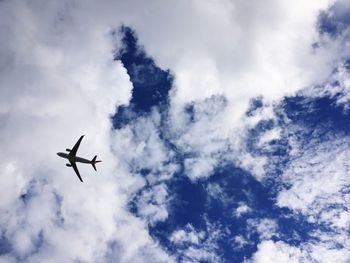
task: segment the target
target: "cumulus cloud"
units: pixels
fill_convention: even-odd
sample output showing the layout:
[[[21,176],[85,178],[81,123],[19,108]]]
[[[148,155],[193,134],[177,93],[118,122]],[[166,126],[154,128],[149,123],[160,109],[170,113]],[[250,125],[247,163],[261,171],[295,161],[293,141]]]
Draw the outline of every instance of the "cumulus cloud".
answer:
[[[328,246],[324,244],[305,244],[301,246],[294,246],[286,243],[282,241],[275,242],[271,240],[264,240],[258,245],[258,249],[251,259],[243,261],[249,263],[264,263],[275,262],[279,263],[288,262],[319,262],[323,263],[332,262],[348,262],[349,258],[349,251],[346,249],[336,249]]]
[[[2,170],[1,183],[3,195],[0,205],[1,216],[0,223],[2,236],[11,246],[1,257],[2,261],[21,260],[28,262],[71,262],[75,261],[96,262],[104,261],[112,243],[119,248],[117,253],[120,262],[167,262],[172,260],[157,245],[149,235],[145,223],[129,213],[126,207],[129,194],[142,185],[138,176],[131,176],[127,166],[118,160],[112,150],[112,140],[116,137],[111,130],[110,116],[114,114],[117,104],[128,104],[132,87],[125,69],[119,61],[114,61],[112,52],[115,48],[115,44],[109,32],[111,28],[102,18],[95,23],[86,17],[90,13],[85,10],[86,6],[76,2],[51,2],[37,1],[31,2],[5,1],[0,3],[1,44],[1,95],[0,101],[1,143],[2,147],[0,166]],[[80,155],[90,157],[97,153],[103,161],[98,167],[98,176],[88,167],[79,167],[85,183],[79,184],[71,170],[65,167],[65,163],[56,157],[56,152],[72,146],[81,134],[87,134],[79,150]],[[120,182],[135,188],[125,190]],[[112,25],[119,26],[118,20]]]
[[[333,1],[320,1],[306,4],[302,0],[288,4],[277,1],[268,1],[263,4],[256,2],[248,4],[243,1],[226,1],[219,3],[201,3],[194,1],[189,4],[181,1],[171,4],[154,1],[141,11],[137,12],[137,17],[133,15],[125,16],[125,20],[136,30],[140,41],[161,66],[171,69],[175,76],[175,83],[171,95],[170,119],[171,133],[177,139],[172,142],[182,150],[191,154],[185,163],[186,174],[193,180],[209,177],[216,166],[228,160],[254,173],[260,181],[264,176],[267,161],[263,157],[250,155],[242,144],[246,138],[245,133],[253,123],[244,116],[251,98],[261,95],[268,101],[307,87],[322,83],[329,78],[333,69],[341,61],[345,53],[338,50],[345,50],[346,43],[342,40],[332,41],[328,38],[319,34],[317,24],[319,14],[332,5]],[[194,124],[184,108],[193,102]],[[124,5],[124,13],[131,14],[135,11]],[[264,136],[263,140],[271,140],[277,133]],[[181,12],[181,21],[178,20],[177,11]],[[229,148],[231,155],[224,155]],[[152,16],[147,12],[152,9]]]
[[[232,114],[241,110],[245,99],[258,94],[271,97],[283,95],[288,91],[294,91],[320,80],[320,76],[326,77],[331,73],[334,56],[334,50],[320,48],[315,52],[311,45],[318,41],[318,34],[316,25],[319,12],[327,8],[333,2],[327,1],[320,1],[306,4],[302,1],[296,1],[288,4],[277,1],[270,1],[262,3],[256,1],[249,4],[243,1],[226,1],[219,3],[201,3],[194,1],[188,6],[184,2],[180,1],[173,5],[165,5],[157,2],[159,12],[155,12],[149,22],[152,27],[146,29],[142,23],[135,19],[131,22],[139,34],[141,40],[160,64],[173,70],[176,76],[176,92],[173,100],[174,104],[203,99],[215,94],[224,94],[236,103]],[[175,10],[183,10],[182,18],[179,22]],[[166,23],[167,30],[163,30],[164,24],[157,23],[158,18],[162,18]],[[146,12],[139,15],[146,17]],[[157,41],[160,37],[164,41]]]
[[[110,119],[118,105],[128,105],[133,87],[121,62],[113,59],[113,52],[120,47],[118,35],[111,34],[124,23],[134,26],[141,42],[160,65],[173,71],[176,84],[171,93],[167,131],[173,144],[185,154],[184,171],[190,179],[208,178],[216,166],[229,162],[248,170],[259,179],[264,178],[266,157],[252,155],[246,148],[247,130],[263,119],[272,118],[271,107],[264,107],[248,120],[245,114],[251,98],[262,95],[269,101],[297,90],[326,80],[347,52],[341,52],[348,42],[345,33],[338,39],[318,35],[316,24],[319,13],[331,5],[330,1],[280,3],[274,0],[265,2],[227,1],[220,2],[178,1],[170,3],[155,0],[150,3],[107,1],[97,4],[92,1],[38,1],[29,2],[13,1],[0,1],[0,88],[0,141],[2,148],[0,155],[0,188],[3,195],[0,201],[0,220],[1,234],[11,248],[0,256],[0,261],[9,262],[19,260],[30,262],[66,262],[75,261],[98,262],[116,259],[121,262],[170,262],[174,260],[149,236],[148,225],[167,219],[168,190],[165,183],[180,167],[171,161],[174,153],[166,147],[159,136],[160,112],[155,108],[149,116],[140,118],[129,126],[113,131]],[[347,204],[337,195],[348,182],[343,174],[349,170],[344,164],[348,151],[339,144],[339,148],[330,148],[330,156],[318,155],[313,160],[309,151],[305,155],[311,163],[305,167],[296,160],[283,176],[293,187],[278,194],[278,205],[305,212],[305,208],[320,212],[320,218],[308,213],[310,219],[328,223],[340,230],[348,227],[346,210],[325,211],[325,203],[319,203],[318,198],[324,194],[334,203]],[[80,167],[85,183],[76,185],[74,175],[55,155],[57,151],[71,146],[81,134],[87,134],[79,151],[84,156],[92,156],[97,152],[103,161],[98,167],[98,175],[92,175],[90,168]],[[185,260],[217,260],[218,256],[213,251],[214,241],[203,237],[201,233],[190,228],[173,233],[170,239],[173,243],[188,242],[195,244],[182,252]],[[293,260],[300,257],[300,249],[291,247],[281,242],[263,241],[253,259],[259,258],[266,251],[272,251],[276,258]],[[310,180],[327,178],[309,170],[316,161],[318,169],[325,170],[335,178],[330,187],[326,189],[321,185],[311,189]],[[276,225],[271,221],[251,224],[264,240],[271,238],[266,232],[276,232]],[[137,204],[140,218],[129,213],[128,204],[139,192],[143,192]],[[338,71],[342,78],[337,90],[348,94],[348,77],[344,69]],[[260,141],[262,147],[279,136],[279,130],[266,132]],[[250,210],[241,205],[237,210],[237,216]],[[344,95],[337,101],[344,104],[348,103],[348,95]],[[333,158],[335,165],[321,165]],[[150,170],[146,177],[141,173],[143,168]],[[305,177],[300,176],[306,171],[311,173]],[[326,247],[325,254],[334,253]]]
[[[279,241],[275,243],[275,242],[269,240],[267,241],[263,241],[258,247],[258,251],[256,252],[251,260],[246,260],[245,262],[264,263],[277,262],[275,263],[291,262],[296,263],[300,262],[307,261],[301,250],[295,247],[289,245],[283,242]]]

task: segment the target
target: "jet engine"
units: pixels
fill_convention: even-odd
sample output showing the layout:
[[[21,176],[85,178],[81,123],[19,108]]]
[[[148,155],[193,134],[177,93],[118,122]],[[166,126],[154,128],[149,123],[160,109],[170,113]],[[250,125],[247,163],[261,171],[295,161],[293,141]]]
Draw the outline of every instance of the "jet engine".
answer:
[[[69,152],[72,150],[67,148],[66,151]]]
[[[68,167],[72,167],[72,165],[67,163],[66,166]]]

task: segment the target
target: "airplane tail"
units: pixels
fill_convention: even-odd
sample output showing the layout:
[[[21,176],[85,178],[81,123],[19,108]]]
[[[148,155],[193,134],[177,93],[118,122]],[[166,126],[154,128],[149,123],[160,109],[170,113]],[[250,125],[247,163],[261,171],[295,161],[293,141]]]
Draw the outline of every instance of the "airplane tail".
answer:
[[[97,155],[95,155],[93,159],[92,158],[91,163],[95,171],[97,171],[95,164],[99,162],[103,162],[100,160],[96,161]]]

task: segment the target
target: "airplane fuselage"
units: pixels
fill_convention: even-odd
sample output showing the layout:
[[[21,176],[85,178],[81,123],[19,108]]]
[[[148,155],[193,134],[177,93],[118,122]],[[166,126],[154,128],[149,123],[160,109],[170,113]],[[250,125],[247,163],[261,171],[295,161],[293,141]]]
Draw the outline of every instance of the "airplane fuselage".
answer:
[[[90,160],[80,157],[79,158],[76,154],[80,144],[84,136],[83,134],[76,143],[72,149],[68,149],[68,147],[66,150],[68,153],[63,152],[59,152],[56,154],[60,157],[67,159],[70,162],[65,165],[68,167],[72,167],[74,171],[78,177],[81,182],[83,182],[76,164],[77,162],[82,163],[91,164],[94,170],[97,171],[96,167],[96,163],[98,163],[102,161],[100,160],[95,160],[97,159],[97,155],[96,155]]]
[[[88,163],[90,164],[91,162],[91,160],[88,160],[84,158],[77,156],[72,156],[66,153],[61,152],[57,153],[57,155],[63,158],[69,159],[68,160],[73,162]]]

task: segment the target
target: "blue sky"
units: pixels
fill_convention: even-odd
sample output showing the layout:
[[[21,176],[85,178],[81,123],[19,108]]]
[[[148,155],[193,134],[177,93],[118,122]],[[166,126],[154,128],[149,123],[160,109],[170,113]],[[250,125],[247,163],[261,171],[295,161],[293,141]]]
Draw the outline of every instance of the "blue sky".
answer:
[[[348,262],[350,258],[350,167],[348,163],[350,155],[350,62],[349,46],[350,4],[346,1],[310,3],[269,1],[265,3],[232,1],[216,3],[179,2],[166,4],[155,1],[149,3],[106,1],[100,4],[64,1],[47,3],[36,1],[30,3],[2,1],[0,5],[1,58],[0,139],[3,150],[0,156],[2,200],[0,204],[0,262],[308,262]],[[86,135],[79,151],[82,156],[97,155],[103,160],[96,173],[90,167],[78,166],[85,181],[80,183],[71,171],[54,154],[72,145],[81,134]]]
[[[123,27],[121,31],[124,47],[115,57],[123,62],[134,85],[131,102],[128,107],[120,106],[112,121],[119,130],[126,125],[132,125],[133,121],[150,113],[151,106],[162,112],[158,129],[159,135],[168,149],[175,152],[170,162],[175,162],[180,168],[166,184],[168,191],[173,196],[166,201],[168,213],[167,219],[150,225],[150,233],[168,251],[176,255],[178,261],[191,260],[186,254],[189,248],[203,249],[212,255],[197,260],[203,262],[219,261],[226,262],[241,262],[254,254],[260,241],[259,230],[253,228],[261,221],[265,226],[271,223],[271,233],[266,233],[273,242],[281,241],[294,246],[317,242],[317,238],[311,234],[318,230],[328,234],[336,231],[325,222],[308,222],[307,216],[293,212],[291,209],[276,206],[276,199],[279,191],[290,188],[287,182],[283,182],[280,177],[285,169],[292,163],[288,138],[292,136],[289,127],[301,127],[296,139],[302,146],[300,152],[311,146],[313,140],[324,143],[338,135],[347,137],[350,133],[350,115],[343,105],[337,105],[337,98],[340,94],[333,96],[322,96],[314,98],[300,94],[285,97],[273,107],[277,116],[274,120],[270,119],[262,120],[249,130],[246,146],[253,155],[266,156],[272,161],[264,181],[257,181],[252,174],[225,160],[215,167],[208,178],[193,182],[186,175],[183,162],[194,153],[187,153],[176,148],[176,142],[173,141],[166,125],[169,107],[168,97],[173,77],[169,70],[161,70],[137,43],[136,33],[131,28]],[[129,204],[130,211],[137,216],[144,216],[138,208],[144,201],[144,193],[156,187],[149,182],[136,194]],[[184,231],[184,233],[202,233],[201,238],[193,244],[187,240],[180,242],[172,242],[171,235],[177,231]],[[281,129],[281,138],[270,140],[267,147],[259,147],[258,142],[263,133],[277,128]],[[252,98],[246,117],[251,117],[264,105],[263,98]],[[195,122],[195,111],[196,103],[193,102],[184,107],[191,123]],[[335,35],[334,31],[327,32],[329,22],[322,20],[321,33]],[[145,167],[139,167],[137,171],[147,178],[151,171]],[[234,212],[238,207],[242,207],[246,207],[238,217]],[[242,245],[234,238],[239,236],[245,241]],[[334,246],[340,248],[344,245],[334,242]]]

